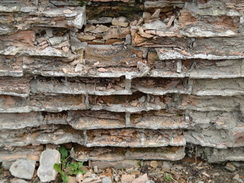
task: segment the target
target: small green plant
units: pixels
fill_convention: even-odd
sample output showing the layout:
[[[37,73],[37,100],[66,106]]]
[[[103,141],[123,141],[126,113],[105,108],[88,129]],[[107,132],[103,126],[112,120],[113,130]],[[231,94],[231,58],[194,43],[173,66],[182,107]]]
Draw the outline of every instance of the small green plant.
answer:
[[[57,164],[58,163],[54,164],[54,168],[61,176],[61,178],[64,183],[68,183],[68,176],[77,175],[79,173],[85,174],[86,173],[83,169],[82,171],[83,162],[76,162],[70,161],[70,153],[65,147],[61,146],[59,150],[59,151],[61,155],[61,163]]]
[[[174,180],[173,179],[171,175],[167,173],[165,173],[164,180],[167,182]]]

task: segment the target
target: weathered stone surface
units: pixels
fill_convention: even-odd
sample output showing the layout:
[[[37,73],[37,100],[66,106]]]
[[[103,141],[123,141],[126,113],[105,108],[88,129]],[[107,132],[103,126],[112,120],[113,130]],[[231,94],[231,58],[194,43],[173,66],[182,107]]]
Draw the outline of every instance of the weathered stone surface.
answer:
[[[22,113],[10,114],[6,113],[0,114],[0,130],[15,129],[19,129],[28,127],[32,127],[39,126],[43,124],[45,124],[43,120],[43,118],[39,113],[33,112],[31,113],[24,114]]]
[[[102,183],[112,183],[112,181],[110,177],[107,176],[102,179]]]
[[[40,155],[43,150],[43,146],[41,145],[39,146],[31,146],[19,147],[15,147],[14,150],[1,150],[0,153],[0,162],[10,162],[15,161],[19,159],[30,159],[35,161],[39,161],[39,159]]]
[[[161,62],[157,61],[153,64],[153,68],[150,73],[150,76],[155,77],[177,77],[182,78],[180,77],[201,78],[211,78],[215,79],[222,78],[238,78],[243,76],[242,70],[244,61],[243,62],[243,58],[238,60],[221,60],[217,61],[201,60],[194,60],[172,61],[167,61]]]
[[[131,113],[143,111],[156,110],[165,109],[167,104],[171,101],[172,101],[172,96],[162,96],[146,95],[142,93],[133,93],[133,95],[120,95],[100,96],[91,96],[89,97],[89,101],[91,105],[91,109],[96,110],[106,110],[116,112],[127,112]]]
[[[226,7],[232,7],[231,4],[232,4],[231,1],[227,2],[220,0],[216,0],[218,1],[210,1],[205,4],[197,3],[199,4],[191,3],[186,3],[185,8],[192,12],[196,14],[203,15],[217,16],[226,15],[231,15],[231,12],[229,8]],[[243,5],[243,2],[238,2],[240,3],[233,3],[234,7],[231,9],[235,9],[235,6],[238,7]],[[240,13],[242,9],[241,7],[240,11]],[[239,15],[238,13],[237,15]],[[216,8],[217,7],[219,8]]]
[[[202,80],[194,80],[193,83],[193,94],[198,95],[217,95],[226,96],[243,95],[244,93],[244,85],[243,78],[239,78],[235,79],[228,79],[210,80],[206,80],[208,79]]]
[[[144,5],[146,9],[153,8],[164,8],[170,6],[174,6],[182,8],[183,7],[185,3],[183,3],[187,0],[179,1],[172,1],[168,0],[160,1],[152,1],[148,0],[150,1],[146,1],[145,0]]]
[[[129,149],[125,154],[127,159],[133,159],[154,160],[152,159],[159,160],[166,160],[175,161],[183,159],[185,155],[184,147],[160,147],[162,148],[146,149],[145,148],[142,150],[137,148],[135,149]],[[147,154],[146,156],[144,155]]]
[[[10,95],[14,96],[27,97],[29,95],[30,91],[29,83],[31,79],[32,78],[20,78],[4,77],[5,78],[0,78],[0,94],[3,95]]]
[[[36,79],[32,80],[31,85],[31,92],[36,93],[48,93],[53,94],[57,93],[64,94],[88,94],[101,95],[126,94],[130,94],[131,92],[132,91],[126,89],[126,80],[123,78],[102,78],[104,79],[96,78],[66,78],[62,77],[56,78],[47,78],[41,77]]]
[[[198,111],[219,111],[217,110],[225,111],[229,111],[234,110],[239,108],[240,102],[241,100],[242,102],[243,97],[232,97],[212,96],[204,96],[204,97],[189,95],[184,95],[183,97],[182,95],[182,100],[179,106],[180,109],[190,109]]]
[[[127,21],[125,17],[120,17],[116,18],[113,18],[111,24],[112,22],[112,25],[116,26],[127,27],[129,23]]]
[[[32,179],[34,173],[35,167],[35,163],[37,163],[33,160],[27,159],[19,159],[13,163],[10,168],[10,171],[12,175],[16,177],[26,179],[30,179],[28,180]]]
[[[161,130],[157,131],[149,130],[143,130],[137,129],[139,130],[131,129],[124,129],[120,130],[109,130],[105,131],[101,130],[97,130],[87,131],[87,141],[86,146],[88,147],[99,146],[103,147],[104,146],[127,147],[163,147],[171,145],[172,146],[182,146],[186,143],[181,131],[173,130],[169,131]]]
[[[116,46],[110,45],[88,45],[85,50],[85,55],[86,53],[85,59],[88,64],[96,64],[96,67],[117,66],[126,66],[124,65],[132,66],[136,66],[137,62],[141,62],[143,57],[139,57],[136,53],[134,53],[132,48],[126,49],[123,48],[123,46],[115,45]]]
[[[84,144],[84,138],[82,132],[74,130],[74,129],[68,126],[54,125],[56,126],[44,126],[46,125],[34,128],[29,128],[18,130],[1,130],[0,133],[0,147],[7,146],[24,146],[31,145],[50,144],[48,143],[57,144],[69,143],[71,142],[80,144]]]
[[[71,111],[67,114],[69,115],[68,122],[74,129],[95,129],[100,128],[104,129],[117,128],[124,128],[125,126],[125,114],[123,113],[114,113],[106,111]]]
[[[42,182],[47,182],[55,180],[57,173],[53,168],[54,164],[56,163],[60,163],[60,155],[59,151],[52,149],[46,149],[46,150],[42,152],[40,159],[40,165],[37,171],[37,174],[41,181]]]
[[[85,103],[85,96],[81,95],[66,95],[62,96],[56,95],[33,95],[25,99],[24,98],[1,95],[0,98],[0,112],[3,113],[7,112],[8,113],[16,113],[21,112],[25,113],[33,111],[42,111],[57,112],[61,111],[68,110],[86,109],[87,107]]]
[[[183,80],[184,79],[172,79],[166,78],[168,79],[156,78],[137,78],[133,80],[132,81],[132,85],[131,87],[141,92],[156,95],[164,95],[168,93],[181,93],[185,94],[190,93],[190,91],[187,85],[188,85],[188,83],[187,79]]]
[[[199,155],[206,159],[208,162],[212,163],[216,163],[228,161],[242,161],[244,160],[243,153],[244,151],[243,146],[242,148],[238,148],[232,149],[233,148],[224,149],[206,148],[199,149]]]
[[[186,142],[189,143],[202,146],[205,147],[212,147],[221,149],[225,149],[228,147],[233,147],[233,142],[232,137],[233,136],[229,135],[228,131],[224,130],[219,130],[205,129],[203,130],[189,131],[184,133],[184,137],[186,138]]]
[[[153,147],[147,148],[127,148],[127,149],[119,147],[95,147],[89,148],[81,146],[77,146],[79,147],[76,147],[74,152],[75,153],[70,156],[78,161],[86,161],[90,160],[95,161],[104,161],[109,162],[125,160],[131,159],[135,159],[152,160],[152,159],[159,160],[169,160],[174,161],[182,159],[185,156],[184,147],[169,147],[151,148]]]
[[[98,2],[78,2],[71,0],[1,0],[0,11],[0,145],[0,160],[5,168],[9,168],[10,163],[18,158],[29,158],[38,161],[40,150],[33,151],[34,145],[45,144],[47,148],[57,148],[58,144],[70,143],[74,146],[84,146],[80,149],[75,148],[74,158],[84,161],[91,160],[113,162],[107,166],[120,166],[121,161],[127,161],[123,166],[136,166],[134,159],[153,160],[179,160],[184,157],[186,143],[199,149],[199,156],[213,162],[216,156],[216,161],[243,160],[242,153],[244,134],[243,126],[244,118],[243,86],[244,68],[243,38],[244,32],[244,4],[238,0],[171,0],[138,2],[127,0],[120,2],[109,2],[105,0]],[[220,158],[213,151],[220,152]],[[102,181],[96,178],[90,180]],[[87,9],[80,4],[85,4]]]
[[[171,113],[164,110],[161,110],[157,111],[151,111],[138,113],[132,114],[130,116],[130,124],[127,126],[138,128],[160,129],[172,129],[187,128],[189,127],[189,123],[188,123],[183,115],[183,112],[181,111],[175,111]]]
[[[242,119],[240,119],[240,113],[237,111],[226,112],[220,111],[212,111],[204,112],[196,111],[192,111],[188,113],[189,119],[190,117],[192,124],[191,122],[190,126],[195,129],[198,128],[208,129],[207,128],[213,127],[220,130],[221,129],[229,130],[235,127],[240,123],[241,123]]]

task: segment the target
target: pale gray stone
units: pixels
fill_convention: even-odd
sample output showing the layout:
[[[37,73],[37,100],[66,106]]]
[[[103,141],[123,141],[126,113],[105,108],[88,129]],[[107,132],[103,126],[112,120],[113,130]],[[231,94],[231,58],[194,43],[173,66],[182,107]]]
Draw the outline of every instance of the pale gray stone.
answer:
[[[11,166],[10,169],[11,174],[14,176],[19,178],[30,179],[34,176],[33,175],[35,168],[35,163],[37,163],[33,160],[29,159],[20,159],[16,160]]]
[[[61,43],[62,42],[67,40],[67,38],[65,37],[52,37],[54,38],[50,38],[49,41],[51,44],[52,45],[56,45]]]
[[[112,181],[110,177],[107,176],[102,179],[102,183],[112,183]]]
[[[18,179],[14,178],[15,179],[11,179],[10,182],[11,183],[28,183],[28,182],[22,179]]]
[[[53,168],[55,163],[59,163],[60,161],[60,155],[59,151],[58,151],[54,149],[45,149],[47,150],[43,151],[40,157],[40,165],[38,169],[37,174],[41,181],[42,182],[47,182],[55,180],[57,173]]]
[[[72,23],[76,28],[80,29],[82,28],[85,23],[86,25],[86,18],[85,7],[80,7],[79,9],[79,13],[76,17],[72,22]]]
[[[166,31],[167,27],[166,28],[166,24],[159,20],[149,23],[144,24],[143,27],[145,29],[158,30],[162,31]]]
[[[93,24],[102,24],[111,23],[112,22],[112,18],[110,17],[101,17],[96,20],[88,20],[88,23]]]

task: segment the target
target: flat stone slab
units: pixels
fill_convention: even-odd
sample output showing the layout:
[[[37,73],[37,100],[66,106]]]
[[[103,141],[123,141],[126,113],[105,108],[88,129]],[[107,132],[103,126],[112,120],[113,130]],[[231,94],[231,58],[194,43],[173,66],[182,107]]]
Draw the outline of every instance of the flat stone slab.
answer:
[[[11,165],[10,170],[11,174],[16,177],[26,179],[32,179],[35,168],[35,163],[37,163],[33,160],[29,159],[19,159],[17,160]]]
[[[60,161],[60,153],[56,150],[52,149],[48,149],[44,151],[43,151],[40,158],[40,165],[38,169],[37,174],[41,181],[42,182],[49,182],[55,180],[57,173],[53,168],[55,163],[59,163]]]

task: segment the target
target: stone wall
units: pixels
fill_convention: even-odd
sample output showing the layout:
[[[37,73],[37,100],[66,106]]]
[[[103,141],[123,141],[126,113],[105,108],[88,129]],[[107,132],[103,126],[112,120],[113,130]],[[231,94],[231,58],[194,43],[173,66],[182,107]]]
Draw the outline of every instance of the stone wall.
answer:
[[[136,165],[137,160],[181,160],[186,154],[195,153],[209,162],[244,161],[244,19],[244,2],[239,0],[184,0],[138,1],[128,0],[116,1],[96,0],[88,2],[69,0],[1,0],[0,7],[0,162],[7,163],[19,158],[27,158],[38,160],[40,154],[47,146],[71,143],[74,148],[73,158],[80,161],[105,161],[109,162],[120,161]],[[188,146],[193,147],[196,152],[186,151]]]

